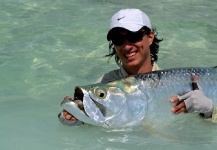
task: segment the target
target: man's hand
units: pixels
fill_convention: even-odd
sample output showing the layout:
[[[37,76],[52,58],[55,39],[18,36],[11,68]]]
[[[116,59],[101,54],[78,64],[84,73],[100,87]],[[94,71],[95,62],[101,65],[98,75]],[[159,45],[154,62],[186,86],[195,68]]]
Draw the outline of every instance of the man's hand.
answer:
[[[197,82],[198,80],[198,76],[194,76],[192,84],[193,88],[193,91],[191,91],[181,96],[175,96],[170,99],[171,103],[177,103],[171,110],[174,114],[185,113],[189,113],[187,112],[194,113],[199,113],[208,118],[212,116],[212,114],[214,107],[212,100],[206,97],[203,92],[201,87],[199,86]]]
[[[65,110],[62,111],[62,112],[58,114],[58,118],[60,122],[66,125],[73,126],[79,126],[83,124],[83,122],[82,122],[79,120],[78,120],[72,115]],[[65,99],[71,100],[73,99],[69,96],[66,96]],[[80,109],[82,109],[83,104],[81,107],[81,104],[77,103]]]

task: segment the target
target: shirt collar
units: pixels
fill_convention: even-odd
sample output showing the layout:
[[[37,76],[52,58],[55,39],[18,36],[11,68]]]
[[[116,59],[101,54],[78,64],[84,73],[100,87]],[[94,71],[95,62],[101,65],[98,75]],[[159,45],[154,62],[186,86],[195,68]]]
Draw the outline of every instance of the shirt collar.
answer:
[[[123,77],[124,77],[128,76],[128,74],[124,69],[122,65],[120,68],[120,72]],[[161,69],[160,68],[156,63],[153,63],[152,71],[156,71]]]

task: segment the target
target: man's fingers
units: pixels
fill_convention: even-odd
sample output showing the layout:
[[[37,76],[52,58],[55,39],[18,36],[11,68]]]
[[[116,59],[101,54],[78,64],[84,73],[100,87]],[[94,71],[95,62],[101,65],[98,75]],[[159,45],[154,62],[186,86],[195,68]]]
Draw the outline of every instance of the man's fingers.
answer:
[[[176,103],[176,107],[175,105],[171,110],[174,114],[178,114],[184,112],[184,113],[188,113],[188,110],[187,112],[185,104],[183,100],[180,101],[178,96],[175,96],[171,98],[170,101],[172,103]]]
[[[176,106],[183,102],[183,101],[179,96],[175,96],[171,98],[170,101],[172,103],[176,103]]]
[[[179,100],[178,96],[175,96],[171,98],[170,101],[171,103],[175,103],[179,101]]]
[[[186,112],[186,109],[184,101],[181,102],[177,105],[172,108],[171,110],[174,114],[178,114],[182,112]]]
[[[65,110],[63,110],[62,114],[63,112],[63,116],[65,116],[69,113]]]
[[[178,110],[175,112],[173,113],[176,114],[185,113],[185,109],[186,110],[183,106],[182,108]]]
[[[75,121],[76,119],[76,118],[65,110],[63,110],[63,115],[66,120],[68,120]]]
[[[68,96],[63,97],[69,100],[71,100],[73,99],[69,96]]]
[[[194,76],[193,77],[192,81],[195,82],[199,81],[198,80],[198,76],[196,75]]]

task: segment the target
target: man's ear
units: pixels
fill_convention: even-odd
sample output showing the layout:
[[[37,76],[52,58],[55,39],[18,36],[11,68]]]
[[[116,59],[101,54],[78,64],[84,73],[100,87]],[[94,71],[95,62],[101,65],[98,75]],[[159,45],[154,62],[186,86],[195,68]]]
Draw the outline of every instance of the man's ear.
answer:
[[[152,29],[149,35],[146,36],[148,36],[148,40],[149,46],[153,43],[154,37],[154,33]]]

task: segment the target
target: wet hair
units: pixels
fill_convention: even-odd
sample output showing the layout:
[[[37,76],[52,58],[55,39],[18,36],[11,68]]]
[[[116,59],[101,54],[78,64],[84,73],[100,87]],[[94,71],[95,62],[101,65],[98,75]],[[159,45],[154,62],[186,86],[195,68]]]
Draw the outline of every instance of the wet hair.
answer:
[[[157,53],[158,55],[159,47],[159,43],[164,40],[162,39],[157,38],[158,32],[157,34],[156,28],[154,28],[152,29],[154,33],[154,38],[152,44],[150,45],[151,61],[152,65],[155,61],[156,63],[158,59]],[[115,58],[115,60],[118,66],[121,66],[121,61],[117,54],[116,53],[116,49],[115,51],[114,45],[110,39],[109,44],[109,54],[107,55],[105,55],[105,57],[109,57],[109,61],[111,57],[114,56]],[[151,29],[147,27],[145,26],[141,29],[145,30],[145,34],[148,35],[150,34],[151,30]]]

